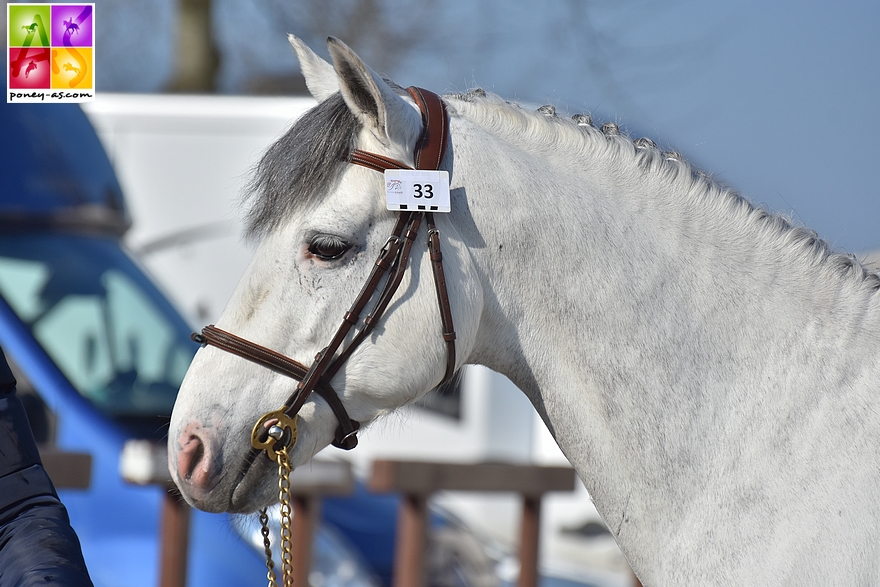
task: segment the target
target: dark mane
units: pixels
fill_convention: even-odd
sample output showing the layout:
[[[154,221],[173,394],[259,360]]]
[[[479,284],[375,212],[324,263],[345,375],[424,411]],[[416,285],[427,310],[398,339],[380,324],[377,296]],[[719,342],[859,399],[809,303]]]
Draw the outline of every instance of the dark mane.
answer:
[[[270,147],[253,169],[244,196],[247,207],[246,218],[246,234],[248,238],[259,237],[278,226],[295,208],[308,207],[322,197],[339,174],[341,166],[346,163],[361,126],[338,93],[323,101],[299,118],[290,130]]]

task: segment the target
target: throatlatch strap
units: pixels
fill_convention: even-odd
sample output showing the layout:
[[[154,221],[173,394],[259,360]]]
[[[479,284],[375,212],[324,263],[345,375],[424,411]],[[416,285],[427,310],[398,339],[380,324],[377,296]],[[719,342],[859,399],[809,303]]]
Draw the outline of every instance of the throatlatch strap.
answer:
[[[444,377],[441,384],[448,382],[454,374],[456,356],[455,345],[456,334],[454,328],[451,307],[442,262],[442,255],[440,247],[439,231],[434,223],[433,213],[427,212],[426,217],[428,228],[428,246],[440,312],[443,338],[447,345],[447,365]]]

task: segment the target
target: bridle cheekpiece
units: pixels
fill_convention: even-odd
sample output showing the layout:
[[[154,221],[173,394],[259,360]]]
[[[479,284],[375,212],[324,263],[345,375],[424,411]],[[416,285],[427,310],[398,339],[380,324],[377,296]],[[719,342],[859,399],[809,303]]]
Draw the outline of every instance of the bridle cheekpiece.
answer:
[[[283,450],[285,457],[297,440],[297,415],[313,391],[326,400],[339,422],[332,445],[348,451],[356,446],[359,422],[351,419],[337,394],[330,385],[331,379],[355,350],[368,336],[382,316],[403,279],[413,243],[423,218],[428,227],[428,246],[440,310],[443,338],[447,346],[447,363],[443,383],[451,379],[455,369],[455,334],[440,250],[440,235],[431,212],[413,210],[400,212],[392,233],[381,250],[361,291],[345,315],[330,344],[317,354],[312,365],[308,367],[282,354],[211,325],[192,335],[193,340],[203,345],[212,345],[298,381],[298,386],[281,408],[264,414],[254,425],[251,442],[252,450],[242,471],[244,475],[262,450],[274,461]],[[414,151],[415,169],[438,170],[445,155],[448,141],[448,114],[441,98],[432,92],[411,86],[407,90],[421,111],[423,127]],[[350,154],[349,162],[378,171],[413,168],[398,161],[373,153],[357,150]],[[349,344],[342,348],[344,340],[358,323],[365,308],[375,296],[373,306]]]

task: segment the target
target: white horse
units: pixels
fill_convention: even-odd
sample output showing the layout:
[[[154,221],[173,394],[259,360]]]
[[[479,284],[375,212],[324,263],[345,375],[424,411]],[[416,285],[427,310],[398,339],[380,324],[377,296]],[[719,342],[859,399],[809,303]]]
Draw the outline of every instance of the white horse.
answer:
[[[756,207],[644,138],[631,143],[612,123],[596,130],[585,116],[563,121],[548,110],[533,113],[479,90],[443,97],[450,112],[450,147],[442,166],[451,172],[452,212],[437,216],[457,337],[458,364],[479,363],[507,375],[530,399],[581,478],[631,566],[646,585],[879,585],[880,569],[880,277],[851,256],[835,253],[812,232]],[[365,279],[395,220],[385,208],[383,175],[345,162],[352,149],[364,149],[411,164],[422,118],[407,93],[373,73],[344,43],[330,39],[331,66],[292,37],[309,89],[319,103],[267,152],[255,173],[249,231],[263,240],[217,326],[308,364],[329,339]],[[252,511],[278,500],[275,464],[260,457],[240,476],[255,420],[284,402],[295,381],[208,345],[198,352],[178,396],[170,428],[170,467],[188,502],[207,511]],[[422,396],[442,379],[447,358],[423,232],[401,287],[377,329],[331,380],[352,418],[367,423]],[[327,403],[314,395],[299,414],[299,438],[290,457],[296,467],[331,442],[337,422]]]

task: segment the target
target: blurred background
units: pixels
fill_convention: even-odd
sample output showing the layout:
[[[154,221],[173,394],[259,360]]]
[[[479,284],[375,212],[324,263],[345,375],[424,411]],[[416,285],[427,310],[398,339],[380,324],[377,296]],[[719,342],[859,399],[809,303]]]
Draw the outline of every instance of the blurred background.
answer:
[[[520,0],[96,0],[96,101],[83,106],[120,181],[126,227],[116,230],[129,256],[159,284],[153,298],[167,297],[192,329],[217,319],[253,251],[242,239],[238,198],[252,165],[297,116],[312,105],[285,34],[295,33],[326,59],[325,38],[332,34],[350,45],[373,69],[405,86],[416,85],[443,93],[480,87],[527,106],[553,105],[560,116],[589,112],[598,124],[611,120],[634,137],[647,136],[757,203],[812,228],[835,247],[870,261],[880,249],[880,184],[874,179],[880,132],[880,3],[865,0],[742,2],[614,0],[548,0],[539,4]],[[403,410],[367,431],[355,452],[323,451],[321,459],[350,462],[361,484],[375,458],[561,465],[566,462],[528,402],[507,380],[485,369],[467,369],[458,387],[431,396],[425,404]],[[450,538],[436,533],[434,560],[459,560],[456,578],[437,574],[433,584],[492,585],[516,581],[517,497],[440,494],[433,501],[436,526],[462,530]],[[580,485],[576,492],[546,498],[542,530],[543,585],[630,585],[633,580]],[[362,546],[393,540],[395,502],[329,502],[324,521],[335,530],[322,538],[325,575],[314,574],[314,585],[380,585],[388,581],[387,561]],[[83,544],[97,585],[122,585],[106,553],[123,560],[132,556],[123,541],[104,539]],[[253,519],[210,522],[197,515],[195,529],[231,541],[254,536]],[[75,491],[61,497],[71,505],[75,526],[88,542],[101,524],[82,513],[94,503]],[[483,552],[476,564],[448,544],[469,544],[462,536],[475,537]],[[386,534],[357,536],[348,524],[359,514]],[[346,579],[339,574],[341,552],[367,569]],[[24,351],[11,360],[21,382],[33,361]],[[25,290],[0,272],[0,293],[13,305],[9,292]],[[156,551],[155,536],[131,543],[134,550]],[[164,387],[171,399],[182,370],[178,364]],[[79,431],[68,447],[95,452]],[[220,564],[200,550],[191,566]],[[25,244],[28,253],[8,265],[38,257],[34,244]],[[9,355],[11,343],[0,319],[0,342]],[[124,426],[116,441],[139,435]],[[147,516],[154,516],[159,498],[152,496]],[[108,469],[116,477],[117,446]],[[131,502],[130,494],[101,501]],[[47,257],[61,264],[47,245]]]

